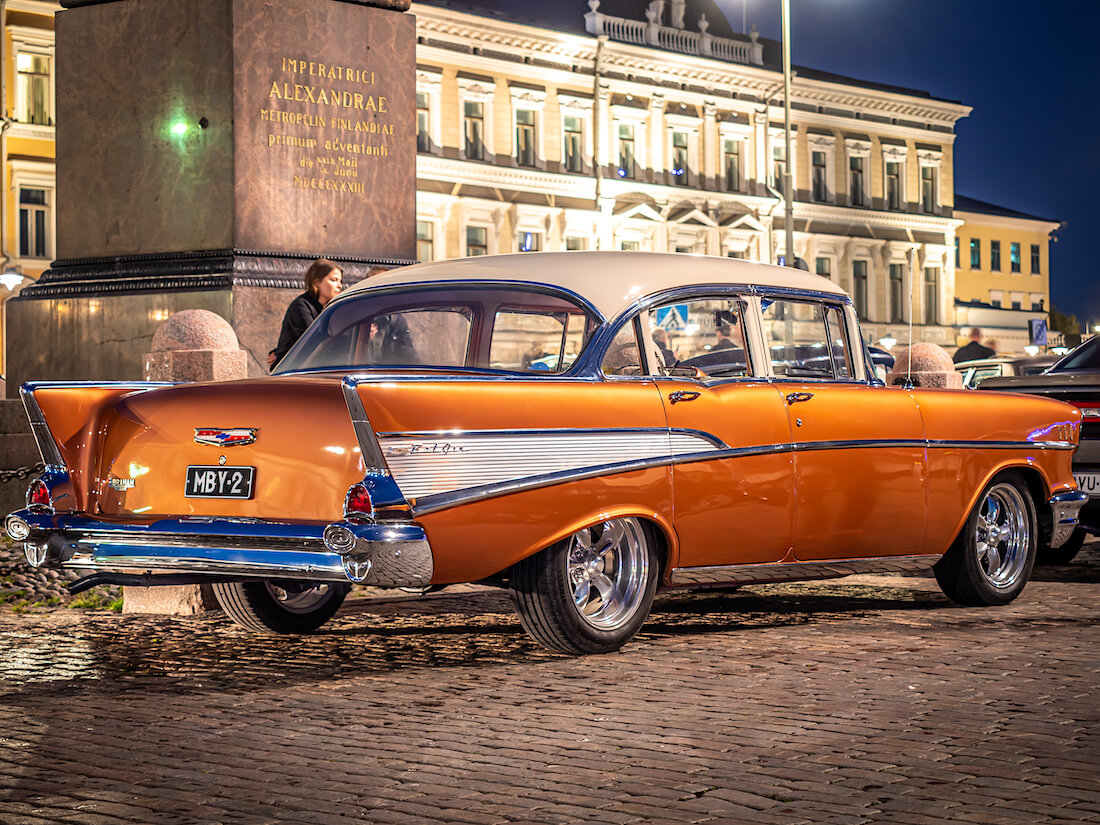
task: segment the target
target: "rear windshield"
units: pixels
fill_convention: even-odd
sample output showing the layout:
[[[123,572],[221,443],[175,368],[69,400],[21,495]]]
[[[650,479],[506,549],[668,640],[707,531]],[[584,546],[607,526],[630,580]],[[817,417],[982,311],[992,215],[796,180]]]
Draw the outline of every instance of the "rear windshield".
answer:
[[[563,373],[573,364],[599,322],[594,315],[568,296],[534,287],[450,286],[412,289],[407,287],[368,291],[339,300],[325,310],[274,370],[276,374],[302,370],[389,367],[480,369],[530,373]]]

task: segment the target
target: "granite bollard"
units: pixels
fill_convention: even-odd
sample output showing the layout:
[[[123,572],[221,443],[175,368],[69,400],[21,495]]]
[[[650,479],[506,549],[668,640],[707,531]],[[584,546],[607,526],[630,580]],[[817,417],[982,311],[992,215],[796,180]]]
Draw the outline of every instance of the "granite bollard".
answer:
[[[887,378],[887,385],[903,384],[910,376],[914,386],[942,388],[962,388],[962,376],[955,370],[951,357],[943,347],[933,343],[917,342],[910,347],[899,351],[892,369]]]
[[[247,376],[247,354],[239,348],[238,340],[231,326],[221,316],[207,310],[193,309],[175,313],[158,328],[153,336],[152,351],[143,357],[145,380],[185,382],[243,379]],[[175,586],[137,587],[124,587],[123,613],[133,613],[189,615],[219,607],[208,584]]]

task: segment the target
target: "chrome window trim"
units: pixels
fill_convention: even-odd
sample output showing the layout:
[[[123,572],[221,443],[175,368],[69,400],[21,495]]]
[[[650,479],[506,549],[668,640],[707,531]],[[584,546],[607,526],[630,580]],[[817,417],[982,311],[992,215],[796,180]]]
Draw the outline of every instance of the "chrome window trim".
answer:
[[[652,433],[685,434],[705,439],[721,449],[729,448],[719,437],[705,431],[690,428],[644,427],[625,427],[623,428],[566,428],[479,430],[436,430],[414,431],[389,431],[376,433],[379,438],[413,438],[436,439],[450,438],[531,435],[535,436],[550,435],[597,435],[601,434]]]
[[[41,408],[34,395],[34,390],[27,383],[20,387],[20,396],[30,424],[31,431],[39,451],[42,462],[48,466],[64,467],[64,462],[55,438],[49,428]]]
[[[367,474],[390,475],[389,470],[382,453],[378,440],[372,427],[357,389],[360,382],[353,376],[346,376],[341,383],[342,389],[360,449]]]

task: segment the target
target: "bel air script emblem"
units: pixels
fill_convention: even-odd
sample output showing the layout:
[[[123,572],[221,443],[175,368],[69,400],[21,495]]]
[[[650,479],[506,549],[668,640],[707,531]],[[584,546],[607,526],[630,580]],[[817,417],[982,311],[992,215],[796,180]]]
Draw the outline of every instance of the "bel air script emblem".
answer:
[[[199,444],[220,447],[226,447],[246,445],[255,442],[258,428],[215,428],[205,427],[195,429],[194,441]]]

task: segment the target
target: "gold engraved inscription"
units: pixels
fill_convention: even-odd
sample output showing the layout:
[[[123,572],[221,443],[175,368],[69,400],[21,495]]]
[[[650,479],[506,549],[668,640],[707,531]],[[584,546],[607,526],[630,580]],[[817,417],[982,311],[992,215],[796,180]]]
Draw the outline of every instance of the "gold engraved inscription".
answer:
[[[289,182],[296,190],[365,196],[367,186],[358,180],[363,163],[385,162],[393,150],[394,125],[390,120],[390,100],[379,86],[380,76],[368,67],[340,65],[306,58],[282,56],[270,83],[265,103],[259,110],[259,121],[264,124],[263,140],[268,152],[297,152]]]

